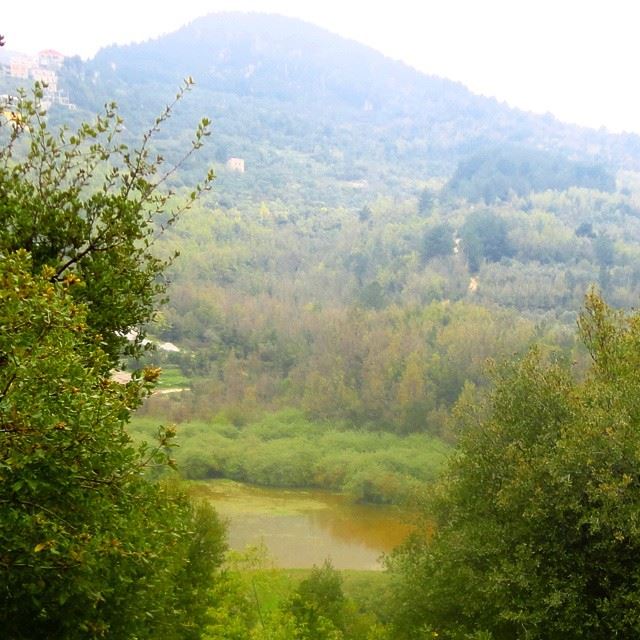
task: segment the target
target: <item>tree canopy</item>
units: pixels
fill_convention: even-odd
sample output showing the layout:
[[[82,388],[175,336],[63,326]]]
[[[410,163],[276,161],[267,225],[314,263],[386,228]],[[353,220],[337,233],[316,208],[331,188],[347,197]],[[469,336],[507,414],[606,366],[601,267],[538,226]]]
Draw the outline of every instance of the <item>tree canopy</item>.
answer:
[[[464,431],[457,454],[428,507],[429,525],[393,556],[392,565],[397,577],[399,637],[422,638],[426,630],[443,638],[593,638],[634,637],[640,628],[640,577],[637,560],[640,549],[640,488],[637,471],[640,465],[640,390],[637,372],[640,362],[640,314],[625,315],[606,306],[598,294],[589,294],[579,322],[580,334],[592,358],[592,367],[584,379],[577,379],[567,364],[547,361],[538,351],[497,371],[495,389],[486,407],[460,412]]]
[[[573,186],[611,192],[615,191],[615,178],[604,165],[570,160],[557,153],[546,150],[521,148],[517,146],[503,145],[477,152],[459,163],[456,171],[447,184],[446,189],[448,194],[466,198],[471,201],[483,201],[487,204],[508,199],[513,195],[524,196],[532,192],[549,190],[565,190]]]
[[[42,88],[37,85],[32,100],[23,92],[1,108],[13,116],[9,119],[3,118],[0,134],[0,252],[6,254],[25,248],[30,254],[33,268],[49,267],[48,277],[51,282],[60,282],[71,273],[81,279],[82,286],[73,288],[73,298],[86,304],[88,329],[101,338],[113,366],[122,353],[137,353],[144,339],[144,326],[152,317],[165,289],[163,274],[168,262],[153,255],[152,246],[159,230],[173,223],[185,205],[172,200],[173,192],[161,188],[178,166],[165,166],[162,156],[153,153],[151,146],[153,136],[170,116],[172,106],[167,107],[145,134],[139,147],[131,148],[121,141],[123,123],[114,104],[107,105],[103,114],[71,131],[65,128],[51,132],[46,112],[41,108]],[[187,156],[200,147],[208,132],[209,121],[204,119],[198,127]],[[177,94],[176,101],[180,100],[192,83],[188,80]],[[200,189],[207,188],[214,175],[210,172]],[[131,344],[126,340],[133,328],[137,337]],[[186,199],[187,204],[196,198],[197,189]]]
[[[163,264],[149,252],[156,229],[153,219],[167,203],[169,195],[156,193],[160,183],[151,181],[160,163],[148,160],[147,138],[136,152],[117,144],[109,131],[115,132],[121,123],[112,109],[94,125],[83,125],[77,134],[48,132],[46,114],[39,108],[37,89],[35,102],[24,98],[9,105],[17,116],[2,123],[3,146],[0,155],[0,626],[10,638],[153,638],[199,638],[210,601],[207,592],[224,547],[223,527],[210,507],[192,505],[184,495],[170,487],[148,481],[145,474],[150,465],[166,465],[174,428],[160,428],[157,448],[135,447],[125,428],[131,413],[152,390],[160,369],[149,368],[136,372],[131,382],[122,386],[111,379],[110,370],[127,349],[123,333],[146,322],[153,312]],[[107,143],[95,141],[105,133]]]
[[[470,272],[477,272],[482,260],[496,262],[512,254],[512,249],[509,241],[507,224],[504,219],[487,209],[473,213],[467,219],[460,229],[460,234],[463,244],[463,249],[468,261]]]

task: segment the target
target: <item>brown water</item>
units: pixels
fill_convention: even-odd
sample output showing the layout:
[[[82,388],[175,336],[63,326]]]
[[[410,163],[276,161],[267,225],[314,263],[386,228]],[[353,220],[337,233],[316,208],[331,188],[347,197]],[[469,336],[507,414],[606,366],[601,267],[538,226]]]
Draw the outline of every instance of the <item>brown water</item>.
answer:
[[[241,550],[248,545],[265,545],[275,565],[284,568],[309,568],[330,559],[334,567],[340,569],[381,569],[381,556],[402,542],[411,530],[407,514],[397,507],[360,505],[351,504],[345,496],[323,491],[291,490],[259,488],[226,480],[197,482],[193,488],[196,494],[211,501],[218,511],[228,522],[229,544],[232,549]]]

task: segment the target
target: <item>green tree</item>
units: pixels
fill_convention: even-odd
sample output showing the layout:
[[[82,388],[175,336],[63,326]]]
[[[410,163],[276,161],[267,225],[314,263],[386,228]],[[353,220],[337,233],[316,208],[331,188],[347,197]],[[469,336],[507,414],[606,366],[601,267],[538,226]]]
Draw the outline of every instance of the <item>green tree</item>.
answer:
[[[453,228],[446,222],[431,226],[426,230],[423,236],[420,250],[423,263],[435,257],[451,255],[454,249]]]
[[[575,236],[580,237],[596,238],[596,235],[593,229],[592,223],[583,221],[575,230]]]
[[[425,187],[420,193],[418,201],[418,211],[420,215],[425,217],[430,216],[432,212],[435,204],[435,195],[429,188]]]
[[[113,103],[91,123],[83,123],[74,133],[65,128],[50,131],[47,115],[41,106],[42,88],[36,85],[33,99],[28,99],[25,93],[0,105],[0,111],[13,114],[11,119],[0,119],[0,252],[6,254],[23,248],[30,252],[34,270],[51,266],[50,282],[61,282],[70,272],[81,278],[83,286],[74,288],[73,298],[87,304],[88,329],[102,337],[103,347],[113,366],[122,353],[137,355],[144,340],[144,329],[166,289],[163,274],[168,262],[153,255],[152,246],[157,233],[174,222],[181,211],[193,201],[201,190],[209,188],[213,173],[182,202],[175,202],[171,190],[161,188],[178,166],[165,166],[163,158],[152,152],[152,138],[170,116],[173,104],[167,107],[143,137],[139,147],[132,149],[121,142],[123,124]],[[209,120],[202,119],[186,157],[199,148],[208,134]],[[188,79],[175,98],[178,102],[193,83]],[[126,337],[133,329],[138,338],[129,344]]]
[[[537,351],[499,371],[489,405],[459,413],[464,428],[458,451],[429,505],[427,525],[394,555],[391,564],[396,577],[396,624],[400,638],[420,638],[437,633],[440,638],[589,638],[636,637],[640,626],[640,571],[637,560],[640,549],[640,488],[637,471],[640,466],[640,382],[637,373],[640,362],[640,314],[626,316],[607,307],[597,295],[590,293],[579,323],[581,336],[592,357],[592,366],[586,377],[578,381],[567,366],[547,362]]]
[[[385,306],[386,300],[385,291],[383,287],[377,280],[373,280],[361,288],[358,293],[358,302],[365,308],[379,310]]]
[[[174,431],[169,427],[160,430],[158,448],[135,447],[125,429],[130,416],[152,389],[160,371],[152,367],[135,373],[132,382],[121,386],[110,379],[110,369],[122,354],[124,340],[118,333],[145,322],[152,313],[161,265],[149,252],[154,230],[147,210],[166,200],[154,193],[144,149],[129,153],[119,146],[123,165],[108,165],[110,148],[93,141],[116,115],[109,115],[94,128],[84,124],[77,138],[48,134],[45,115],[35,103],[24,100],[13,106],[18,116],[11,121],[0,163],[0,457],[0,625],[8,638],[198,638],[210,603],[208,591],[224,547],[224,531],[214,512],[207,506],[196,507],[176,489],[146,480],[145,471],[150,465],[166,465]],[[92,175],[105,175],[103,186],[94,186]],[[112,313],[128,305],[124,321]]]
[[[613,241],[609,235],[601,232],[593,240],[593,248],[595,257],[598,264],[602,267],[607,268],[613,266],[615,259],[615,247]]]
[[[445,191],[455,195],[464,197],[471,201],[483,201],[487,204],[508,200],[514,195],[522,196],[551,189],[558,190],[565,190],[573,186],[611,192],[615,191],[615,178],[605,166],[572,161],[554,152],[507,145],[483,150],[460,162],[455,173],[445,187]]]
[[[301,581],[295,593],[291,598],[287,608],[294,618],[298,632],[296,637],[306,640],[313,640],[336,639],[341,638],[346,626],[345,613],[345,600],[342,588],[342,580],[340,574],[334,570],[329,561],[325,561],[322,567],[314,567],[309,577]]]
[[[508,236],[507,224],[501,217],[488,210],[484,210],[470,215],[460,229],[460,236],[462,240],[463,250],[468,262],[470,270],[474,272],[478,270],[482,259],[495,263],[505,257],[509,257],[513,252]]]

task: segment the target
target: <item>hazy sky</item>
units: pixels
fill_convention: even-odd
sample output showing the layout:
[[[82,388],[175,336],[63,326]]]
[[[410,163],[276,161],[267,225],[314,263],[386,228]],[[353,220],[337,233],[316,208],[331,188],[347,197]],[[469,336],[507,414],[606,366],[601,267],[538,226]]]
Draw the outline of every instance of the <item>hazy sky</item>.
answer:
[[[346,0],[289,1],[285,0],[174,0],[166,5],[160,0],[34,0],[30,3],[4,2],[0,15],[0,33],[5,35],[8,48],[30,52],[52,47],[68,55],[92,56],[101,46],[143,40],[169,32],[202,15],[223,10],[262,11],[299,17],[371,46],[393,58],[401,59],[422,71],[461,81],[475,92],[493,96],[524,109],[543,113],[548,111],[563,120],[594,127],[604,126],[613,131],[628,130],[640,133],[640,88],[638,66],[640,59],[640,3],[630,0],[405,0],[357,2]]]

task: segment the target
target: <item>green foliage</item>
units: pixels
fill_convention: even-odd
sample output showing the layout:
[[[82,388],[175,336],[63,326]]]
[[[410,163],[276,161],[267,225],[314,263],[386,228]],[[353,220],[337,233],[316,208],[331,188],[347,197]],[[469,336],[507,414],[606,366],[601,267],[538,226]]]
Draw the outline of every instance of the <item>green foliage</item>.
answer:
[[[460,418],[466,426],[458,451],[427,512],[435,522],[435,533],[417,535],[394,555],[391,564],[397,580],[397,624],[399,637],[418,638],[427,630],[445,638],[462,638],[482,633],[492,638],[590,638],[633,637],[640,627],[637,558],[640,546],[637,522],[640,492],[636,479],[640,451],[637,370],[639,358],[640,320],[637,314],[626,316],[607,307],[597,295],[590,294],[580,320],[580,334],[592,358],[592,367],[584,379],[576,379],[567,366],[547,362],[537,351],[498,372],[492,397],[485,410],[463,411]]]
[[[47,292],[84,324],[54,331],[44,320],[30,329],[9,323],[16,337],[42,345],[41,360],[26,360],[29,375],[16,365],[16,381],[29,380],[36,365],[60,383],[27,381],[22,396],[0,351],[0,365],[8,391],[6,425],[16,416],[29,428],[1,433],[11,445],[0,474],[23,474],[40,488],[50,481],[32,464],[17,472],[13,460],[39,459],[35,426],[48,446],[63,438],[64,412],[79,416],[59,453],[61,469],[45,464],[42,471],[61,483],[85,477],[78,461],[109,470],[119,445],[124,467],[135,464],[129,489],[152,506],[135,508],[117,492],[121,504],[101,503],[111,520],[87,498],[86,515],[95,540],[108,540],[109,528],[131,522],[130,554],[117,564],[95,553],[95,568],[86,567],[87,596],[78,588],[78,609],[118,638],[111,602],[122,609],[122,626],[165,637],[196,635],[209,614],[219,637],[294,637],[307,632],[291,612],[280,609],[258,629],[255,617],[235,615],[246,603],[230,582],[214,584],[213,597],[228,603],[205,614],[200,607],[211,604],[202,587],[217,556],[203,551],[220,541],[220,530],[167,488],[140,482],[145,465],[122,429],[130,412],[148,393],[140,376],[124,388],[112,386],[105,374],[127,350],[139,355],[145,327],[165,289],[164,270],[179,248],[186,258],[171,267],[173,301],[158,334],[182,347],[172,358],[163,385],[191,387],[193,392],[147,398],[142,411],[184,422],[176,457],[189,478],[219,475],[266,484],[338,488],[363,501],[397,501],[434,478],[449,448],[431,436],[455,439],[448,410],[461,398],[480,399],[486,391],[485,360],[520,353],[536,338],[561,359],[581,358],[568,332],[587,285],[598,279],[614,305],[636,304],[640,289],[640,220],[633,175],[619,176],[628,188],[614,195],[610,170],[569,161],[553,153],[502,148],[508,141],[549,148],[583,159],[595,143],[609,162],[638,164],[636,140],[625,136],[611,137],[512,112],[493,101],[475,98],[460,87],[420,75],[354,44],[278,17],[232,16],[206,18],[165,39],[103,50],[94,61],[67,60],[60,80],[80,107],[92,109],[114,91],[132,117],[125,131],[111,106],[91,124],[56,134],[49,129],[56,118],[73,123],[76,114],[58,109],[44,117],[35,98],[6,106],[18,116],[2,119],[0,163],[0,256],[25,246],[32,254],[25,276],[35,277],[34,302]],[[213,105],[217,137],[208,157],[222,165],[230,155],[246,158],[247,175],[220,169],[221,194],[203,200],[180,225],[172,224],[180,208],[167,195],[202,170],[182,151],[191,139],[183,126],[164,112],[135,151],[130,145],[148,110],[186,72],[201,73],[203,84],[186,116]],[[458,593],[477,595],[492,580],[455,572],[443,551],[441,578],[454,575],[451,591],[425,599],[464,622],[472,615],[455,609]],[[0,552],[0,566],[5,568],[21,535],[33,570],[64,548],[64,530],[51,547],[23,522]],[[425,602],[406,598],[415,634],[437,632],[424,615]],[[31,488],[11,476],[3,500],[14,490],[25,513]],[[85,511],[53,502],[43,506],[74,524]],[[23,598],[26,604],[57,584],[45,577],[24,581],[37,586]],[[424,569],[423,541],[417,541],[415,556],[402,556],[416,576]],[[66,615],[72,628],[71,596],[61,605],[38,609],[42,616]],[[461,157],[469,157],[443,191],[436,192]],[[524,390],[518,397],[523,414],[536,415]],[[147,439],[155,428],[138,421],[132,432]],[[469,155],[493,143],[502,149],[488,157]],[[97,591],[97,573],[105,572],[111,592]],[[137,328],[139,344],[128,347],[123,335]],[[462,534],[485,533],[479,517]],[[459,196],[492,205],[480,213]],[[38,342],[50,330],[61,349]],[[105,413],[111,440],[95,426]],[[155,620],[143,626],[133,604]],[[191,148],[199,148],[207,128],[201,126]],[[24,410],[32,393],[33,429]],[[496,456],[495,466],[508,469],[510,460]],[[141,539],[145,523],[154,552]],[[328,622],[324,634],[344,633]],[[455,236],[461,237],[460,252],[452,250]],[[288,417],[276,409],[296,406]],[[545,407],[546,395],[531,393]]]
[[[208,612],[208,623],[206,627],[206,632],[203,637],[207,640],[245,640],[249,637],[258,617],[252,595],[247,589],[242,578],[239,574],[229,571],[225,571],[213,586],[213,599],[215,604]]]
[[[157,384],[157,389],[185,389],[189,387],[190,383],[190,379],[185,376],[177,365],[162,365],[162,371],[158,379]]]
[[[601,233],[593,240],[594,248],[594,252],[597,263],[602,267],[609,267],[613,265],[615,257],[615,248],[612,239],[605,233]]]
[[[361,607],[362,601],[359,594],[346,595],[343,589],[344,579],[342,573],[334,570],[329,562],[325,561],[322,567],[315,567],[299,583],[289,596],[281,600],[278,608],[267,615],[261,629],[254,629],[254,637],[258,640],[273,638],[308,640],[381,640],[388,637],[386,626],[378,619],[377,612],[366,612]],[[365,583],[377,582],[370,573],[363,578]]]
[[[303,631],[298,637],[310,640],[339,636],[334,631],[344,632],[346,626],[345,613],[345,599],[342,590],[340,574],[334,570],[329,561],[325,561],[322,567],[314,567],[310,576],[301,581],[295,593],[289,601],[288,608],[296,622],[296,626]]]
[[[434,207],[435,201],[435,197],[433,192],[428,188],[424,188],[420,193],[418,204],[418,212],[423,216],[427,216],[431,215]]]
[[[73,299],[71,290],[81,284],[69,277],[62,283],[51,283],[52,267],[36,270],[27,253],[21,250],[0,260],[0,520],[0,573],[1,591],[0,623],[10,638],[62,637],[66,638],[119,637],[154,637],[158,628],[168,637],[198,637],[185,631],[200,622],[207,602],[206,590],[221,559],[224,531],[213,513],[205,506],[195,509],[182,495],[144,480],[142,473],[148,462],[162,463],[173,434],[168,428],[160,433],[160,449],[134,448],[124,428],[131,412],[150,391],[155,372],[147,369],[126,386],[110,381],[108,371],[109,356],[87,329],[87,311]]]
[[[176,606],[173,612],[184,612],[175,637],[186,640],[196,640],[200,639],[206,626],[210,621],[209,609],[217,600],[226,583],[218,571],[223,562],[223,555],[226,550],[226,530],[224,522],[220,520],[215,511],[208,503],[203,502],[189,505],[183,517],[189,522],[188,540],[176,558],[179,566],[173,579],[173,588],[175,592]],[[169,637],[168,629],[162,631],[163,637]]]
[[[459,232],[463,243],[463,249],[468,262],[470,271],[475,272],[479,270],[481,260],[496,262],[512,254],[512,249],[509,242],[507,225],[505,220],[490,210],[485,210],[469,215]]]
[[[515,196],[525,196],[534,191],[556,190],[562,191],[574,186],[609,192],[615,191],[615,177],[602,165],[582,163],[569,160],[558,154],[540,150],[512,147],[500,147],[477,153],[461,162],[446,187],[447,194],[464,197],[473,202],[483,201],[487,204],[502,200],[508,200]]]
[[[426,433],[445,438],[451,438],[447,414],[468,381],[482,388],[487,382],[484,363],[489,356],[497,359],[524,352],[536,333],[546,341],[547,327],[516,316],[512,311],[489,310],[467,302],[418,304],[382,309],[319,309],[307,306],[294,314],[280,302],[263,297],[235,299],[244,311],[237,317],[238,306],[229,307],[216,319],[215,307],[208,315],[203,311],[197,322],[204,329],[209,322],[209,342],[194,350],[202,360],[209,358],[208,365],[196,372],[203,376],[192,384],[193,394],[153,397],[142,410],[147,414],[167,416],[176,422],[199,418],[207,421],[211,414],[225,411],[233,423],[241,424],[258,411],[290,406],[302,409],[311,420],[340,422],[360,429],[393,431],[397,433]],[[554,303],[559,296],[542,289],[531,302]],[[196,358],[184,353],[186,365],[195,374]]]
[[[106,47],[85,64],[78,59],[66,60],[60,83],[80,107],[93,110],[109,96],[118,96],[129,122],[140,123],[146,110],[157,111],[160,100],[187,72],[197,78],[199,89],[181,123],[206,109],[216,124],[215,142],[207,149],[208,159],[219,162],[220,200],[232,208],[261,201],[281,201],[302,210],[353,205],[356,211],[378,194],[415,193],[427,177],[449,177],[460,160],[482,149],[518,145],[531,149],[534,172],[541,149],[554,149],[566,156],[591,159],[594,145],[600,157],[617,166],[638,167],[638,148],[635,136],[606,134],[560,123],[552,118],[517,112],[494,100],[474,95],[458,84],[419,73],[376,52],[305,23],[280,16],[216,13],[193,22],[172,34],[134,45]],[[162,148],[172,152],[185,141],[185,131],[176,124],[168,129]],[[227,171],[222,166],[231,155],[246,159],[248,176]]]
[[[303,409],[311,419],[342,420],[359,428],[383,429],[400,433],[423,431],[451,438],[447,415],[467,380],[481,389],[487,387],[482,365],[487,356],[498,360],[524,351],[535,337],[576,358],[573,327],[584,293],[592,282],[607,282],[606,298],[616,306],[634,305],[640,295],[640,218],[629,213],[636,196],[572,189],[565,192],[546,192],[485,210],[440,205],[426,221],[416,214],[415,199],[380,198],[369,203],[371,214],[365,225],[358,221],[356,208],[301,208],[270,202],[263,217],[257,205],[226,210],[197,207],[165,236],[167,255],[179,246],[184,258],[172,268],[172,297],[159,338],[177,343],[183,351],[173,360],[192,380],[193,395],[153,398],[144,410],[176,420],[205,419],[226,410],[239,424],[261,410],[292,406]],[[441,229],[450,224],[453,236],[462,237],[457,252],[430,258],[421,251],[422,238],[433,228]],[[587,220],[598,235],[606,233],[615,248],[613,264],[600,269],[593,239],[575,236],[575,228]],[[274,217],[288,216],[286,225],[276,223]]]
[[[594,238],[595,236],[593,229],[592,223],[583,222],[575,229],[575,235],[578,237],[585,237]]]
[[[265,486],[290,487],[313,487],[346,492],[356,501],[374,503],[399,502],[408,498],[419,488],[434,481],[450,450],[448,446],[438,439],[418,434],[406,437],[385,433],[355,432],[324,423],[310,422],[297,411],[283,411],[237,427],[225,421],[210,423],[184,423],[179,427],[178,446],[174,453],[178,467],[189,480],[222,477]],[[130,430],[136,439],[152,440],[155,421],[134,417]]]
[[[310,570],[282,570],[269,567],[260,550],[250,548],[245,552],[229,552],[227,569],[216,587],[217,604],[210,612],[210,623],[205,637],[209,640],[312,640],[380,640],[391,638],[382,613],[389,583],[388,576],[382,572],[362,571],[335,571],[328,562]]]
[[[435,257],[452,255],[454,247],[453,228],[447,223],[440,223],[427,228],[422,238],[421,255],[424,263]]]
[[[196,506],[172,487],[149,482],[144,473],[153,466],[169,466],[174,428],[160,428],[155,446],[135,447],[125,428],[131,414],[150,393],[160,372],[151,366],[136,372],[125,386],[111,380],[110,370],[126,349],[123,332],[148,320],[161,285],[154,282],[165,264],[149,253],[155,231],[151,220],[168,198],[155,192],[160,183],[150,181],[158,166],[145,147],[130,152],[113,141],[120,122],[111,109],[93,125],[83,125],[75,135],[65,130],[50,135],[37,88],[34,103],[22,97],[11,106],[17,115],[0,129],[5,143],[0,154],[0,487],[0,626],[10,638],[166,638],[170,640],[199,638],[211,603],[210,589],[224,549],[224,528],[209,505]]]
[[[477,363],[485,357],[520,351],[526,343],[502,348],[497,322],[486,341],[480,307],[503,318],[502,335],[510,333],[514,323],[503,315],[505,309],[572,349],[568,335],[588,285],[599,281],[612,305],[634,305],[640,295],[638,181],[628,169],[638,166],[637,142],[631,137],[588,131],[511,110],[493,101],[473,97],[461,87],[424,76],[311,26],[281,17],[233,15],[206,17],[169,36],[136,45],[103,49],[93,61],[67,60],[60,81],[81,108],[93,109],[104,100],[102,92],[118,95],[123,113],[133,116],[122,136],[126,143],[142,128],[145,114],[185,72],[196,74],[200,84],[180,114],[153,136],[153,149],[176,163],[189,138],[186,125],[206,107],[216,121],[216,138],[200,157],[217,163],[220,187],[166,232],[157,247],[165,261],[178,249],[185,258],[170,268],[172,301],[159,337],[177,343],[183,351],[170,361],[193,379],[194,397],[152,399],[157,409],[178,420],[208,417],[225,409],[242,422],[258,410],[296,405],[313,418],[344,420],[358,427],[404,432],[427,431],[451,437],[446,416],[466,380],[482,389]],[[458,177],[482,200],[482,186],[490,187],[491,215],[507,226],[490,224],[485,234],[475,208],[443,186],[461,160],[475,158]],[[596,243],[574,232],[584,222],[598,235],[606,233],[615,247],[613,265],[599,266]],[[457,332],[475,353],[456,355],[457,373],[447,364],[451,345],[439,345],[441,333]],[[416,318],[429,305],[449,302],[456,311],[446,317],[449,329]],[[165,183],[175,189],[203,170],[191,158]],[[475,338],[455,315],[472,302],[478,311],[475,322],[484,335]],[[223,166],[229,156],[244,157],[248,171],[241,175]],[[468,232],[454,252],[442,225],[450,225],[454,239]],[[606,170],[585,166],[595,147]],[[610,173],[619,167],[620,192],[613,193]],[[417,351],[424,367],[409,366],[409,353]],[[58,108],[53,116],[70,121],[77,115]]]
[[[122,352],[140,355],[144,337],[143,326],[153,317],[155,306],[167,287],[161,277],[169,262],[153,255],[151,248],[159,228],[173,223],[183,206],[171,202],[172,193],[159,188],[178,167],[163,167],[163,158],[153,154],[150,148],[152,137],[171,114],[171,105],[158,117],[138,148],[131,149],[121,141],[122,121],[112,103],[91,123],[82,123],[75,132],[63,127],[58,131],[50,130],[47,115],[41,105],[44,90],[37,84],[31,100],[21,91],[18,98],[0,104],[0,111],[13,113],[12,119],[0,118],[0,252],[7,254],[22,248],[30,252],[34,270],[49,267],[48,277],[51,282],[61,282],[71,275],[80,279],[83,286],[74,287],[73,296],[79,302],[86,303],[88,327],[94,335],[99,336],[114,366]],[[195,135],[190,153],[201,146],[203,138],[208,135],[208,121],[203,119]],[[209,175],[204,185],[197,188],[186,202],[192,202],[199,190],[206,189],[213,176]],[[176,97],[177,102],[192,83],[188,80]],[[129,344],[126,337],[135,328],[138,338]]]
[[[367,309],[382,309],[385,305],[385,300],[384,289],[378,281],[373,281],[364,286],[359,293],[359,301],[362,306]]]

